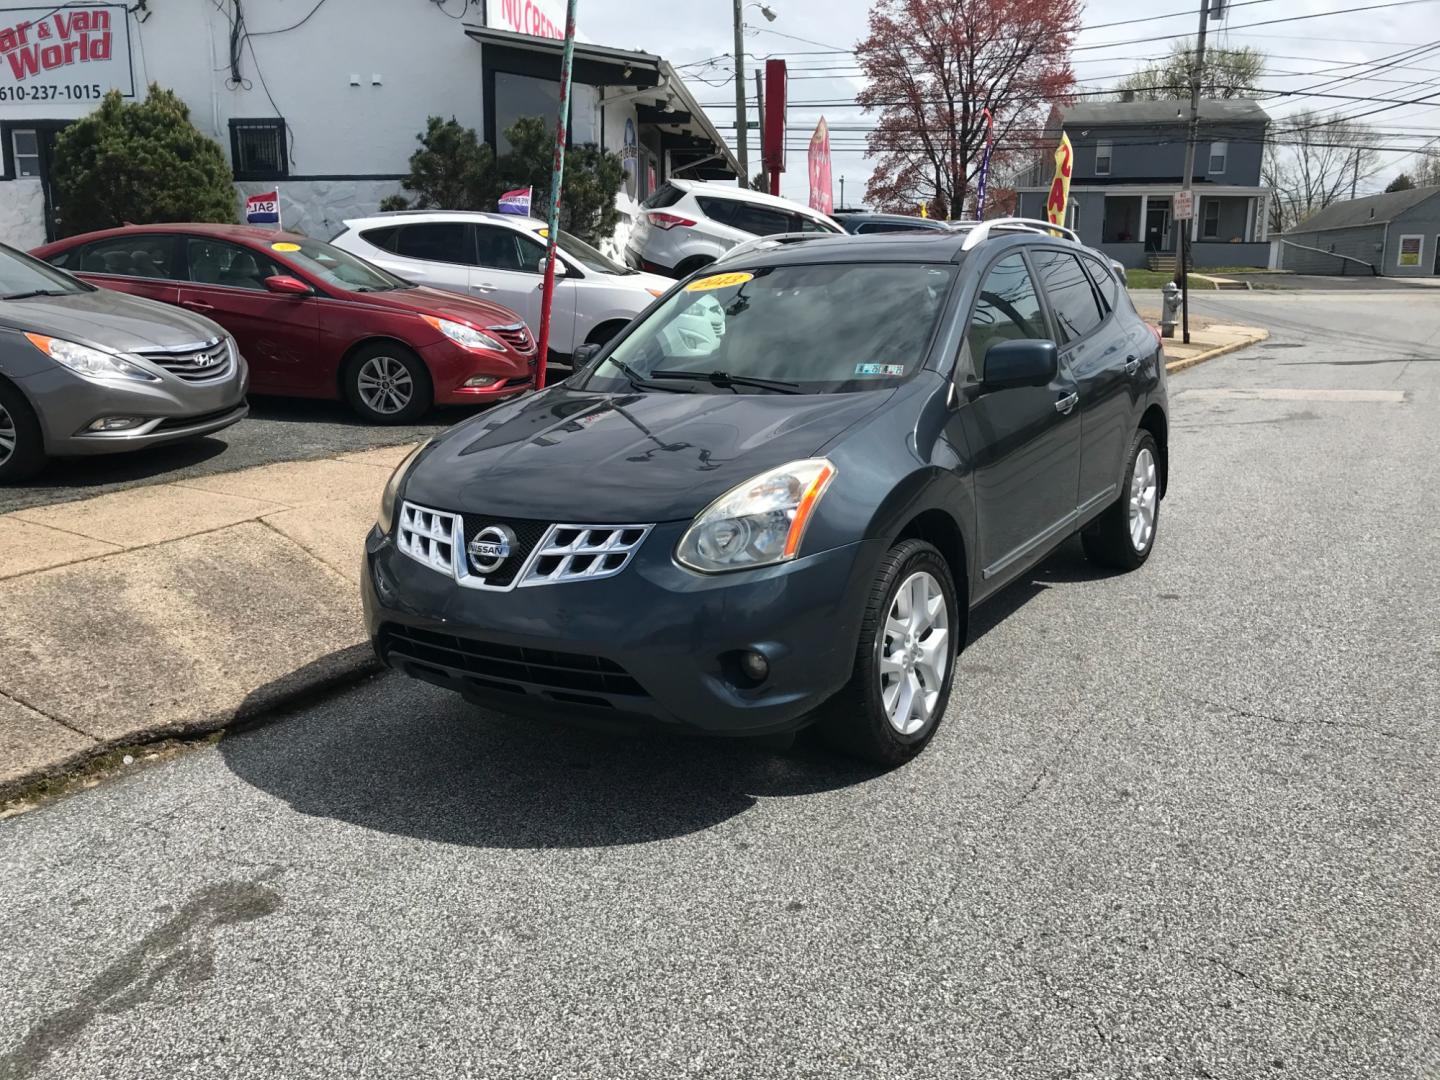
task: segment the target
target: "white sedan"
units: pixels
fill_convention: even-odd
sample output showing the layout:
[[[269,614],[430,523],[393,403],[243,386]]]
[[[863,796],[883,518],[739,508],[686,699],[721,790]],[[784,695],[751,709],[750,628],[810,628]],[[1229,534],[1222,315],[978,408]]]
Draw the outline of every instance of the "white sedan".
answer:
[[[478,212],[436,211],[401,211],[348,220],[331,243],[414,282],[493,301],[518,312],[538,339],[547,230],[545,223],[529,217]],[[617,263],[576,237],[562,232],[558,240],[557,279],[551,319],[550,352],[568,357],[579,345],[605,342],[672,285],[671,279],[632,270]]]

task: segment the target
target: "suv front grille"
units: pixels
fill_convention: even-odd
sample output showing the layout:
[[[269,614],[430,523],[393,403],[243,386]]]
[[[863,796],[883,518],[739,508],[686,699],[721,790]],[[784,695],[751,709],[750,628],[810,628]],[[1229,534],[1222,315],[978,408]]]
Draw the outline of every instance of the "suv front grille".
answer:
[[[399,551],[432,570],[452,577],[462,587],[493,590],[602,579],[621,573],[653,527],[649,524],[615,525],[552,524],[542,521],[500,518],[480,513],[460,514],[432,509],[405,501],[401,506],[396,525],[396,544]],[[505,555],[472,554],[472,545],[488,543],[492,552],[504,539]]]
[[[524,693],[526,685],[578,695],[598,693],[639,697],[648,696],[638,682],[620,665],[604,657],[492,643],[408,626],[387,623],[380,628],[379,644],[386,659],[401,658],[462,675],[485,688]],[[586,704],[607,705],[604,701],[591,701]]]
[[[233,360],[228,344],[219,338],[198,345],[176,350],[137,350],[137,355],[188,382],[204,382],[221,378],[229,374],[233,366]]]
[[[523,354],[527,354],[535,350],[536,344],[525,323],[521,323],[489,328],[489,331],[499,337],[518,352]]]

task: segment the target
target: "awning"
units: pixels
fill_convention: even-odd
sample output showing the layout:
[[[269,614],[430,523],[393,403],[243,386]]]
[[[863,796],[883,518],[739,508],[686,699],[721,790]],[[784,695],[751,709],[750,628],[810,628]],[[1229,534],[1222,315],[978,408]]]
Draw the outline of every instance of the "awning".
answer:
[[[735,179],[740,173],[738,160],[709,117],[705,114],[669,62],[654,54],[575,42],[573,76],[575,82],[607,89],[601,104],[634,101],[639,123],[659,131],[662,149],[670,153],[672,172],[700,179]],[[466,25],[464,33],[482,46],[482,63],[487,71],[502,71],[557,81],[564,43],[557,39],[541,38],[487,27]]]

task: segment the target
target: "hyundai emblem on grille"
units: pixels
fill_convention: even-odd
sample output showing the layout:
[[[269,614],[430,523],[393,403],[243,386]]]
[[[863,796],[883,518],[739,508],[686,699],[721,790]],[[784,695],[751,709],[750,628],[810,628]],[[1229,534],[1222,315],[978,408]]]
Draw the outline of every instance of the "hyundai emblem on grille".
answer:
[[[515,534],[507,526],[495,525],[480,530],[466,547],[471,564],[478,574],[488,574],[498,569],[510,555],[516,540]]]

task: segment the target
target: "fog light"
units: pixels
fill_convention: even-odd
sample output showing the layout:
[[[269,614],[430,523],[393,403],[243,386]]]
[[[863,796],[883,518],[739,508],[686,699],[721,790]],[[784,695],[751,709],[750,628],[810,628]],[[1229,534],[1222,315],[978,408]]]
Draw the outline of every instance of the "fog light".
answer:
[[[740,654],[740,669],[744,676],[757,684],[762,683],[769,675],[769,662],[764,655],[756,651],[750,650]]]
[[[492,386],[501,380],[498,376],[478,375],[466,380],[463,386],[469,388],[484,388]]]
[[[139,426],[145,422],[143,418],[133,417],[117,416],[97,419],[90,424],[87,430],[98,432],[119,431],[131,429]]]

